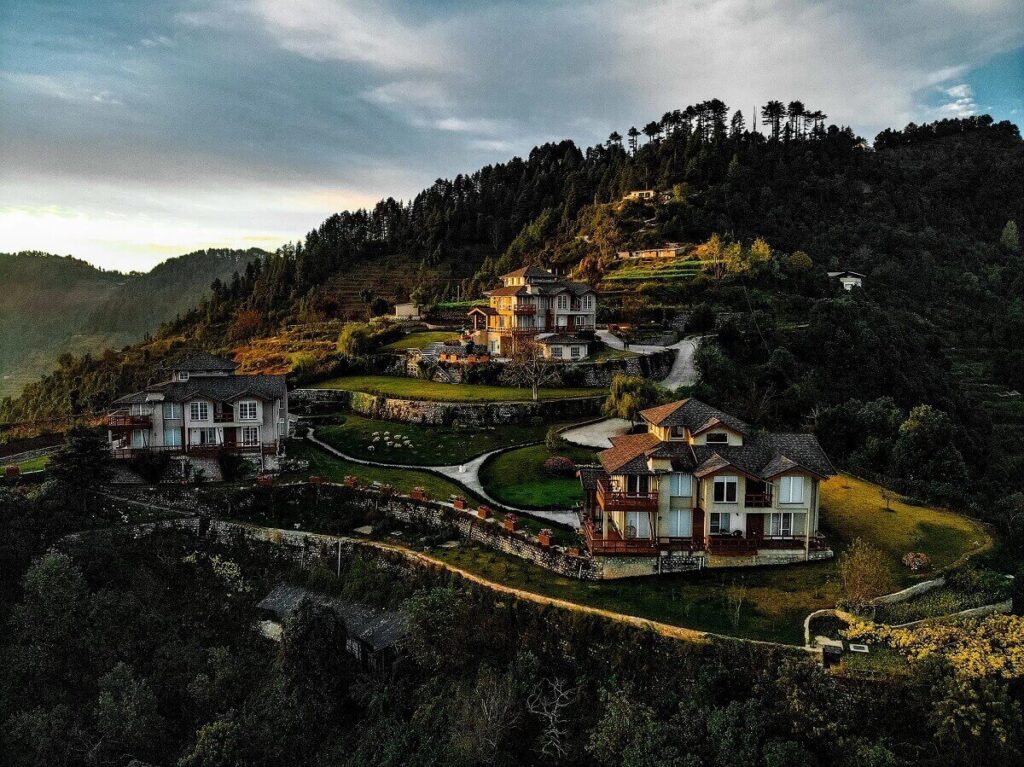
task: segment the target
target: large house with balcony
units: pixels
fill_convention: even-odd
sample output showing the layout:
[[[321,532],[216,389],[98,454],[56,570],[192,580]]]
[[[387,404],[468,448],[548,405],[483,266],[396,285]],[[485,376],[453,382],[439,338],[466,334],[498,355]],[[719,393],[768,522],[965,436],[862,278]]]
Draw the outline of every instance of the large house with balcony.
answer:
[[[120,398],[113,403],[118,408],[104,419],[114,457],[130,458],[143,452],[157,451],[200,456],[216,455],[220,450],[259,455],[262,464],[264,457],[279,455],[283,438],[287,436],[288,414],[287,388],[283,376],[259,375],[236,375],[237,363],[203,352],[193,352],[180,357],[165,367],[170,376],[168,380]]]
[[[612,438],[612,447],[599,454],[600,465],[579,468],[584,494],[581,527],[592,556],[631,558],[640,564],[633,568],[618,568],[626,575],[712,567],[784,563],[830,557],[832,553],[819,532],[819,482],[837,473],[815,437],[809,434],[760,432],[739,419],[695,399],[685,399],[640,412],[648,431]]]
[[[534,266],[528,266],[501,276],[502,286],[488,292],[489,306],[475,307],[468,312],[472,327],[472,340],[485,348],[492,357],[509,357],[523,340],[538,343],[546,358],[558,361],[572,361],[586,358],[596,325],[597,295],[593,288],[584,283],[561,280],[547,270]]]

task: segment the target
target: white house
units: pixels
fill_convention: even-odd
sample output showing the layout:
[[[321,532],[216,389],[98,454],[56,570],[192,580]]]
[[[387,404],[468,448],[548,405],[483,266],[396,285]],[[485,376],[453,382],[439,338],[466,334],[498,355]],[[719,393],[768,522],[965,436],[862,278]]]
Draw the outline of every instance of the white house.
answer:
[[[836,279],[841,283],[845,290],[850,291],[855,287],[862,287],[864,276],[863,274],[851,271],[828,272],[829,278]]]

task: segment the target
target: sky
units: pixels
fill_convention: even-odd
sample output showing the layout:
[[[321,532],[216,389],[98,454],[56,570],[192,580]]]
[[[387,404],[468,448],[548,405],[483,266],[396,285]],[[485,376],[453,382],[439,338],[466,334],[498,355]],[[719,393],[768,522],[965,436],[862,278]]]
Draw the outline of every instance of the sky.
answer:
[[[870,139],[882,128],[983,112],[1024,125],[1024,13],[1021,0],[643,0],[554,0],[369,2],[362,0],[106,0],[0,0],[0,252],[39,250],[77,256],[106,269],[145,270],[168,257],[206,247],[274,247],[299,239],[335,211],[371,205],[384,196],[407,199],[434,180],[525,154],[537,143],[570,138],[584,146],[704,99],[718,98],[747,115],[768,99],[799,100]]]

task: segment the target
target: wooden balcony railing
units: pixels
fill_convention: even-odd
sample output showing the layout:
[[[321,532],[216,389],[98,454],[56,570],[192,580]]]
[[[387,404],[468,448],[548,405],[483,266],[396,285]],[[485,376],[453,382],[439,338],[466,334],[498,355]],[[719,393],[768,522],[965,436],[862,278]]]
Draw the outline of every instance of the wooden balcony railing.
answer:
[[[111,412],[105,419],[105,425],[109,428],[149,428],[152,423],[151,416],[145,415],[134,415],[126,410]]]
[[[597,486],[597,500],[602,509],[609,511],[653,511],[657,509],[658,503],[658,493],[654,491],[631,493],[612,490],[606,482],[599,482]]]
[[[531,316],[535,315],[537,311],[537,307],[532,304],[526,304],[522,305],[518,305],[513,308],[514,315],[521,316]]]
[[[773,497],[771,493],[746,493],[744,502],[746,507],[755,508],[768,508],[772,507]]]
[[[213,417],[213,422],[223,424],[234,422],[234,410],[225,410],[220,413],[215,413]]]

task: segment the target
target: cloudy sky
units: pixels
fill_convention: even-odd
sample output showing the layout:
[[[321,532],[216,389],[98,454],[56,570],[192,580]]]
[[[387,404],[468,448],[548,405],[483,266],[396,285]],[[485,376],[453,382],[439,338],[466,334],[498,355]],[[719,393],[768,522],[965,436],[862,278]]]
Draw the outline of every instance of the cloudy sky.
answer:
[[[409,197],[435,179],[527,152],[535,143],[568,137],[586,146],[693,102],[717,96],[746,114],[767,99],[799,99],[871,139],[882,127],[983,112],[1024,125],[1024,17],[1020,0],[695,0],[680,2],[554,0],[374,2],[366,0],[67,0],[0,0],[0,252],[33,249],[75,255],[107,268],[146,269],[172,255],[203,247],[273,247],[300,237],[333,211],[371,204],[382,196]]]

